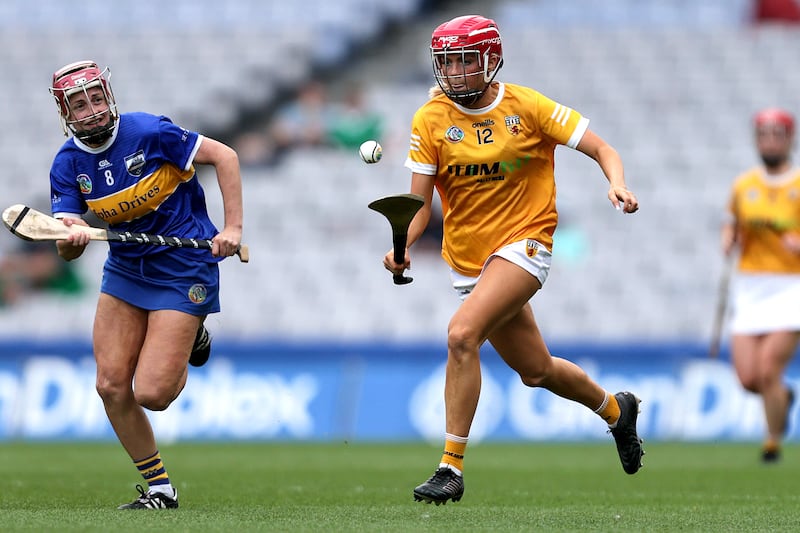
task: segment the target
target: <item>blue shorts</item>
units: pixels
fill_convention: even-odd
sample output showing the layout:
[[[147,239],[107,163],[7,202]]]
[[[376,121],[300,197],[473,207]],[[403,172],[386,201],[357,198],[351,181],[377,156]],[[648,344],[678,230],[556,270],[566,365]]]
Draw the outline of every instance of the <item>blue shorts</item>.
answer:
[[[220,311],[219,294],[219,273],[218,264],[191,260],[169,251],[133,260],[118,258],[110,254],[104,266],[100,291],[120,299],[134,306],[147,310],[161,310],[168,309],[180,311],[191,315],[202,316]]]

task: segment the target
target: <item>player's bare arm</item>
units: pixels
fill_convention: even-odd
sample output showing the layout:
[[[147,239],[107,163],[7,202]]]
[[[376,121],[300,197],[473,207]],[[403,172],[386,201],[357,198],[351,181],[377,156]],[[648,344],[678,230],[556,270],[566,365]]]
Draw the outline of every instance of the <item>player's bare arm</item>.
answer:
[[[238,156],[232,148],[212,138],[204,137],[193,161],[198,164],[209,164],[215,167],[220,190],[222,194],[224,210],[224,227],[220,233],[211,240],[215,243],[212,249],[213,256],[228,256],[233,255],[241,244],[243,223],[242,189],[240,169]]]
[[[608,197],[614,207],[626,213],[635,213],[638,209],[638,201],[632,191],[627,188],[625,181],[623,163],[617,151],[600,137],[590,130],[587,130],[576,148],[593,159],[598,163],[609,182]]]
[[[721,248],[725,256],[729,256],[732,252],[738,241],[737,228],[736,220],[732,218],[731,220],[725,222],[722,227],[721,234]]]

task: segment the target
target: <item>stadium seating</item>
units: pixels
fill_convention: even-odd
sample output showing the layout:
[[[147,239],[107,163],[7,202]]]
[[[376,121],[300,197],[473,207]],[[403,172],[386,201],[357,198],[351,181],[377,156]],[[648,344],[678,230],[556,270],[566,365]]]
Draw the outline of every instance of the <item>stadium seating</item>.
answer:
[[[625,160],[628,183],[640,198],[641,212],[626,217],[609,208],[602,173],[588,158],[562,147],[557,152],[557,179],[563,226],[582,239],[587,249],[568,258],[560,254],[558,233],[551,277],[534,300],[534,309],[547,339],[636,340],[704,339],[709,333],[722,261],[718,248],[718,231],[732,178],[756,162],[748,119],[757,108],[779,104],[795,110],[799,73],[793,68],[800,35],[794,28],[746,26],[746,2],[672,0],[642,4],[633,0],[603,1],[603,15],[588,0],[577,2],[497,2],[492,10],[503,31],[506,61],[500,79],[533,87],[591,118],[591,128],[617,148]],[[386,115],[385,158],[377,165],[364,165],[355,154],[333,150],[296,150],[276,168],[248,169],[245,176],[245,239],[251,246],[252,263],[223,262],[223,313],[208,319],[211,332],[233,338],[345,341],[373,339],[441,341],[457,299],[448,286],[448,270],[435,251],[413,255],[412,285],[395,287],[380,261],[391,242],[388,223],[365,206],[378,196],[407,191],[407,129],[412,113],[424,100],[429,82],[430,70],[424,48],[429,27],[414,28],[420,53],[405,52],[414,62],[378,79],[363,71],[369,104]],[[353,29],[349,18],[319,2],[319,10],[306,8],[326,30],[322,49],[314,26],[292,27],[298,16],[288,5],[253,1],[216,4],[185,32],[159,20],[154,1],[131,3],[128,26],[80,37],[69,9],[63,6],[13,29],[0,22],[0,45],[6,53],[0,63],[18,73],[13,84],[0,84],[0,97],[6,102],[0,125],[13,141],[0,144],[6,167],[0,179],[18,202],[47,196],[46,172],[55,147],[61,142],[54,108],[47,93],[48,73],[64,62],[86,56],[112,65],[114,87],[122,109],[161,110],[191,128],[237,120],[240,111],[308,78],[316,61],[336,62],[353,52],[349,43],[365,42],[386,17],[411,17],[417,2],[380,2],[380,8],[359,0],[336,3],[366,15]],[[38,298],[12,309],[0,310],[0,335],[89,333],[95,294],[77,302]],[[221,221],[221,205],[212,175],[202,174],[213,215]],[[85,275],[98,284],[101,250],[82,260]],[[63,321],[38,326],[57,304]],[[0,5],[0,21],[14,14],[8,6],[23,6],[21,0]],[[271,32],[254,22],[254,12],[274,22]],[[57,19],[66,20],[69,32],[55,32]],[[188,2],[176,2],[176,14],[188,10]],[[393,62],[400,52],[394,51],[382,61]],[[91,2],[103,14],[107,3]],[[10,243],[4,234],[0,249]]]

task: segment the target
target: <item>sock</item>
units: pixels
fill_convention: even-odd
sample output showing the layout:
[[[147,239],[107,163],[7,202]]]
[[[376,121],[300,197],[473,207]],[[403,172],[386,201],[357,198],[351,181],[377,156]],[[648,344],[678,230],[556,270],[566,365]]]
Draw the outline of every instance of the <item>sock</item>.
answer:
[[[170,482],[169,478],[158,451],[149,457],[133,462],[148,485],[150,492],[159,492],[174,498],[174,490]]]
[[[604,398],[601,404],[594,412],[598,414],[608,425],[611,429],[615,427],[620,415],[620,408],[615,396],[609,394],[606,390],[604,393]]]
[[[464,454],[468,439],[468,437],[461,437],[447,433],[445,435],[445,447],[440,466],[450,466],[456,473],[461,474],[463,467]]]
[[[775,440],[769,437],[765,442],[763,446],[763,451],[766,452],[777,453],[780,449],[780,444]]]

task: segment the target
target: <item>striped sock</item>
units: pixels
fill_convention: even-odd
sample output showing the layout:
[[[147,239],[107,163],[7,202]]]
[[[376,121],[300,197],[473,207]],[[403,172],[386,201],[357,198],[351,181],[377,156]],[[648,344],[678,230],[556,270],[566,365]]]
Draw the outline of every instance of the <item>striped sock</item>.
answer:
[[[161,458],[158,450],[154,454],[144,459],[133,461],[142,476],[147,483],[149,488],[155,492],[161,492],[169,496],[175,493],[171,485],[169,478]]]
[[[461,474],[463,467],[464,454],[468,439],[468,437],[461,437],[447,433],[445,434],[445,448],[440,465],[446,465],[451,467],[459,474]]]

